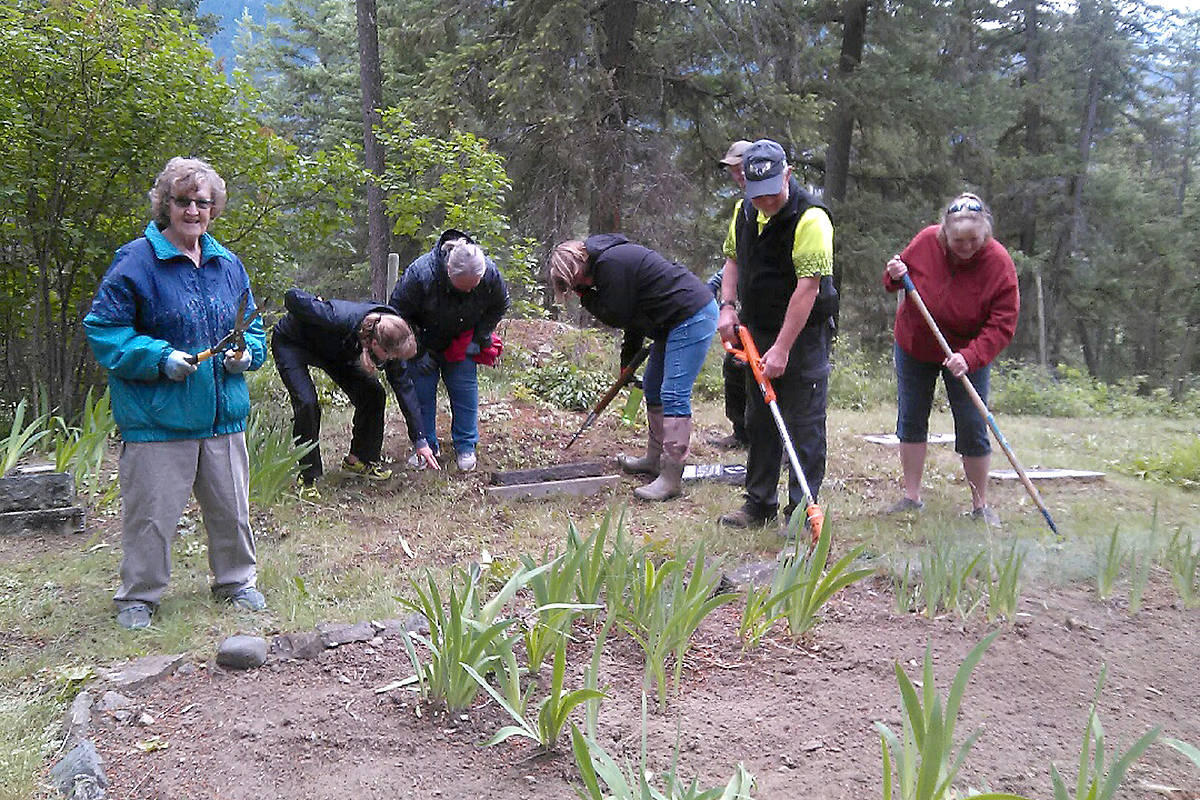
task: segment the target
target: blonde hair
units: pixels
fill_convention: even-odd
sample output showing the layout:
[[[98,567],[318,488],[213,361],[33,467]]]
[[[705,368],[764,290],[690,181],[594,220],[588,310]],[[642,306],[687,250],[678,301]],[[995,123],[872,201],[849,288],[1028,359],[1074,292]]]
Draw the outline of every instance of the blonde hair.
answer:
[[[381,312],[372,312],[364,316],[358,332],[359,339],[364,348],[368,350],[372,343],[376,343],[394,359],[406,360],[415,356],[418,348],[415,337],[410,327],[404,319],[398,315]]]
[[[586,247],[581,240],[568,240],[557,245],[551,252],[548,262],[548,269],[551,285],[556,293],[562,295],[572,289],[577,282],[588,273],[588,255]]]
[[[482,250],[478,245],[462,238],[445,241],[440,248],[446,266],[447,276],[452,279],[459,277],[469,277],[481,279],[486,272],[487,264],[486,258]]]
[[[226,205],[227,197],[225,181],[208,162],[195,158],[173,157],[155,179],[154,185],[148,194],[153,220],[161,227],[166,228],[170,224],[169,211],[170,196],[177,191],[197,190],[204,186],[211,191],[213,203],[209,216],[210,220],[216,219],[223,211]]]
[[[992,239],[993,223],[992,213],[986,204],[977,194],[966,192],[957,196],[946,205],[941,214],[940,228],[938,232],[938,238],[943,247],[947,247],[947,228],[952,227],[956,228],[963,224],[974,224],[981,228],[985,241]]]

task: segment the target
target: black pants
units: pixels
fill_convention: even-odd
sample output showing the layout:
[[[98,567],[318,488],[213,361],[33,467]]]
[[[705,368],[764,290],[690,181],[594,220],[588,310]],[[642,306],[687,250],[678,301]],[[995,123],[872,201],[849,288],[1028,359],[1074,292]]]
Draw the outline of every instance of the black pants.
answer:
[[[746,429],[746,409],[747,387],[746,376],[747,370],[744,363],[727,353],[724,360],[722,369],[724,382],[724,400],[725,414],[732,424],[734,436],[740,441],[744,442],[748,440]]]
[[[828,387],[828,370],[814,369],[814,362],[827,364],[827,348],[823,358],[806,358],[796,350],[806,345],[801,336],[789,357],[789,364],[783,375],[771,380],[780,410],[815,502],[824,477],[826,457],[826,410]],[[747,394],[747,428],[749,447],[745,492],[747,504],[753,513],[762,517],[771,517],[778,511],[778,484],[784,448],[775,420],[754,380],[752,372],[746,369],[744,386]],[[789,467],[788,504],[792,509],[803,504],[803,493],[798,480]],[[751,331],[759,352],[764,354],[774,341],[774,334],[764,335]]]
[[[326,372],[336,385],[346,393],[354,407],[350,453],[366,464],[380,460],[384,430],[385,392],[377,377],[366,374],[353,363],[337,363],[318,355],[286,337],[272,336],[271,349],[277,369],[290,397],[294,413],[293,436],[297,444],[316,443],[313,449],[301,459],[301,477],[307,483],[313,483],[323,472],[319,443],[321,409],[309,367],[316,366]]]

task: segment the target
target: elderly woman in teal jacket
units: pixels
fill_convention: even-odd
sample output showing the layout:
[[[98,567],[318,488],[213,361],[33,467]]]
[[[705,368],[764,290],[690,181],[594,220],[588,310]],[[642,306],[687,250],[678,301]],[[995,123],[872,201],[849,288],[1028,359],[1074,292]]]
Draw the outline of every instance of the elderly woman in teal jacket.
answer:
[[[248,515],[248,455],[244,432],[251,403],[243,372],[260,367],[266,355],[265,335],[260,321],[255,318],[244,333],[245,349],[228,349],[196,364],[194,355],[213,346],[256,310],[246,270],[239,259],[206,232],[209,224],[226,206],[225,182],[210,165],[198,159],[172,158],[158,176],[149,195],[153,218],[142,236],[119,249],[101,284],[83,324],[92,350],[108,374],[113,413],[123,441],[118,473],[123,505],[121,585],[115,597],[118,624],[130,630],[148,627],[169,582],[171,546],[181,514],[191,494],[198,500],[207,534],[213,595],[247,611],[264,610],[265,600],[256,587],[256,553]],[[242,297],[247,298],[241,321],[236,319]]]

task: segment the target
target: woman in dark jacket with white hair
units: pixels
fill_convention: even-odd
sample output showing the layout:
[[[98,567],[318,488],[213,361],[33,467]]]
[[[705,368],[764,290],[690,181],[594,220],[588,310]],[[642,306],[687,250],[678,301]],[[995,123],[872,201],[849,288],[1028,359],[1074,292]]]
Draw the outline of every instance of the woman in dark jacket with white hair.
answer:
[[[466,233],[452,229],[443,232],[433,249],[410,264],[392,292],[389,304],[414,327],[422,353],[410,366],[420,408],[424,436],[436,455],[439,449],[436,427],[436,397],[439,378],[444,381],[452,412],[451,435],[459,470],[475,470],[478,435],[478,398],[477,363],[487,363],[487,353],[492,352],[492,334],[510,304],[507,289],[496,265]]]
[[[620,234],[598,234],[583,241],[567,241],[556,246],[550,256],[550,278],[556,293],[576,291],[584,308],[605,324],[624,330],[621,364],[631,360],[646,336],[653,340],[643,380],[647,408],[648,440],[645,456],[618,459],[626,472],[656,475],[655,481],[634,491],[637,497],[661,502],[680,494],[683,468],[689,449],[692,426],[691,392],[716,330],[718,310],[711,290],[683,265],[672,262],[652,250],[633,243]]]

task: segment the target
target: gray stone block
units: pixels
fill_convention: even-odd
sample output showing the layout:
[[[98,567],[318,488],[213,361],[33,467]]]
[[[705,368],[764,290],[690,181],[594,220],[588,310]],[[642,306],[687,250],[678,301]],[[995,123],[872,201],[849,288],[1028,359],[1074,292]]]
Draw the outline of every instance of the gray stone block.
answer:
[[[768,561],[752,562],[736,566],[726,572],[724,577],[738,589],[742,589],[769,585],[773,578],[778,563],[774,560]]]
[[[266,662],[268,651],[268,644],[265,638],[246,635],[236,635],[225,638],[220,644],[216,656],[216,664],[229,669],[252,669],[260,666]]]
[[[93,697],[89,691],[83,689],[73,700],[65,715],[64,726],[66,741],[69,746],[77,745],[87,738],[91,720],[91,711],[93,703]]]
[[[102,760],[91,740],[85,740],[74,747],[49,771],[57,789],[64,795],[71,798],[88,797],[103,797],[103,790],[109,783],[102,766]],[[87,793],[81,796],[80,789]],[[99,789],[98,795],[93,791]]]
[[[85,532],[85,510],[77,505],[63,508],[37,509],[26,511],[13,511],[0,513],[0,535],[63,534],[76,534]]]
[[[327,647],[336,647],[344,644],[369,641],[376,636],[375,627],[369,622],[362,622],[350,625],[335,623],[322,623],[317,625],[317,631],[321,636]]]
[[[0,478],[0,512],[22,511],[66,507],[74,505],[75,497],[74,479],[69,473],[54,472],[39,474],[18,474]]]
[[[305,631],[279,635],[272,640],[271,653],[282,659],[316,659],[326,648],[324,640],[319,633],[311,631]]]
[[[183,654],[151,656],[97,670],[98,674],[109,686],[126,691],[133,691],[160,682],[172,674],[187,657]]]

